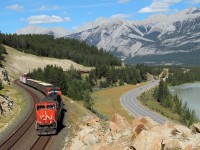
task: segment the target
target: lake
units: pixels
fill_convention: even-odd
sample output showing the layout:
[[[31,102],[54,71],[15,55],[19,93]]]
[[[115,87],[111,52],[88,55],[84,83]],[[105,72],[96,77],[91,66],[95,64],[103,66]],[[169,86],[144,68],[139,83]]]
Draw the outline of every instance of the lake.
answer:
[[[185,101],[187,101],[187,104],[190,109],[194,109],[199,119],[200,117],[200,82],[196,82],[196,83],[183,84],[183,85],[171,87],[169,89],[172,94],[177,94],[179,98],[181,98],[184,105]]]

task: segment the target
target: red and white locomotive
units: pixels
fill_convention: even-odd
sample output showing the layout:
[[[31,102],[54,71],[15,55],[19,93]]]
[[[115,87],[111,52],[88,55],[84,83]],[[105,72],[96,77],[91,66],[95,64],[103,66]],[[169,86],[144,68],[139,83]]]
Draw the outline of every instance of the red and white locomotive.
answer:
[[[46,96],[45,98],[36,103],[35,110],[36,108],[36,125],[35,125],[38,135],[43,135],[56,134],[58,126],[58,123],[61,117],[61,116],[63,105],[61,97],[62,94],[60,89],[59,87],[55,87],[51,84],[42,82],[37,80],[29,79],[25,74],[20,76],[20,81],[25,84],[34,88],[45,94]]]
[[[53,92],[51,93],[39,102],[36,105],[36,130],[38,134],[39,135],[43,135],[56,134],[57,132],[58,124],[61,117],[61,116],[63,105],[61,98],[61,96],[55,92]]]

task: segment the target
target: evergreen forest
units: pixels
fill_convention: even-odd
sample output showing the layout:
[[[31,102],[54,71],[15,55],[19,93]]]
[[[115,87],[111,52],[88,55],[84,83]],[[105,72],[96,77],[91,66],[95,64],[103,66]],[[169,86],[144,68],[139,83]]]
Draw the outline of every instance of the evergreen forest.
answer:
[[[138,65],[134,67],[130,66],[124,67],[109,67],[104,65],[100,66],[93,70],[91,70],[89,74],[83,76],[80,71],[76,70],[72,65],[70,69],[70,70],[65,71],[60,67],[49,65],[48,65],[43,69],[39,68],[34,70],[28,74],[28,77],[52,84],[60,87],[63,94],[68,96],[74,100],[81,101],[83,101],[85,107],[91,110],[92,110],[93,101],[91,97],[90,96],[90,92],[92,92],[94,87],[95,88],[106,88],[108,87],[124,85],[125,83],[132,84],[136,84],[146,80],[146,76],[148,68],[147,66],[142,65]]]
[[[118,59],[108,52],[107,52],[102,49],[98,49],[97,47],[88,45],[83,41],[79,41],[75,39],[71,39],[59,38],[55,39],[53,36],[47,35],[24,35],[8,34],[4,34],[0,33],[0,43],[7,45],[16,49],[23,52],[32,54],[40,56],[57,58],[64,59],[69,59],[83,65],[88,66],[95,66],[105,64],[105,65],[114,66],[121,66],[121,60]]]
[[[155,88],[153,96],[160,104],[166,108],[170,109],[170,110],[179,115],[179,121],[183,124],[188,126],[188,127],[192,125],[194,123],[198,122],[199,120],[194,110],[189,109],[186,102],[183,104],[181,99],[176,95],[175,96],[171,95],[168,89],[167,82],[160,80],[159,85],[159,86]]]
[[[200,81],[200,67],[192,67],[188,68],[174,67],[170,67],[169,72],[169,74],[167,80],[168,83],[173,86],[182,84],[191,82]]]
[[[99,85],[100,88],[105,88],[111,86],[115,86],[127,84],[136,84],[147,80],[147,71],[148,73],[151,69],[148,67],[142,64],[138,64],[135,66],[116,67],[110,67],[105,65],[99,66],[98,66],[94,69],[90,71],[89,76],[89,81],[91,84],[92,85]]]

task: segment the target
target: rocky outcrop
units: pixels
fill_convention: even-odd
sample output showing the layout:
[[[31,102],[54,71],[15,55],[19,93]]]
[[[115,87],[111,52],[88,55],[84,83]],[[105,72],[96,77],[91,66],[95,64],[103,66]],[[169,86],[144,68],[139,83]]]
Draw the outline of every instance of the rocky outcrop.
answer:
[[[101,150],[126,150],[130,149],[135,150],[159,150],[180,149],[187,150],[200,149],[200,141],[199,124],[195,124],[190,128],[180,125],[176,125],[169,123],[165,123],[163,126],[157,123],[147,117],[141,117],[135,118],[131,124],[126,121],[122,116],[116,114],[109,122],[102,121],[98,118],[91,118],[84,124],[78,123],[75,129],[76,135],[71,141],[72,142],[68,143],[64,149],[68,149],[72,150],[79,149],[86,150],[90,149]]]
[[[193,125],[192,124],[191,128],[194,133],[200,133],[200,123],[197,123]]]
[[[0,116],[1,116],[9,112],[13,109],[13,103],[14,103],[12,99],[8,96],[0,94]],[[10,79],[7,72],[5,68],[0,67],[0,73],[1,71],[0,76],[0,86],[3,87],[4,85],[8,85],[9,84],[10,86]]]
[[[4,96],[0,94],[0,116],[5,114],[12,110],[13,106],[13,102],[8,96]]]

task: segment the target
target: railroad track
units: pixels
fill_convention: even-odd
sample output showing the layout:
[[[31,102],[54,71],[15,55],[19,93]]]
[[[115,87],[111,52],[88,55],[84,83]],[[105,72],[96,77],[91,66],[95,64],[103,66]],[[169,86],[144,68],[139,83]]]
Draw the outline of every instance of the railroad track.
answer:
[[[51,136],[42,136],[38,137],[38,138],[31,148],[29,149],[34,150],[44,150],[51,138]]]
[[[16,80],[14,83],[19,87],[23,89],[29,94],[32,99],[30,112],[24,122],[19,125],[18,126],[15,130],[10,133],[1,141],[0,142],[0,148],[1,150],[14,149],[18,148],[18,145],[22,145],[23,144],[19,142],[24,138],[26,138],[26,136],[24,136],[27,132],[31,132],[35,130],[31,129],[34,128],[35,120],[36,119],[34,107],[36,102],[40,99],[38,95],[35,94],[31,88],[27,86],[22,84],[19,80]],[[33,149],[33,150],[37,149],[38,150],[42,149],[43,150],[47,145],[51,138],[51,136],[36,136],[33,144],[28,146],[29,148],[27,149]]]

